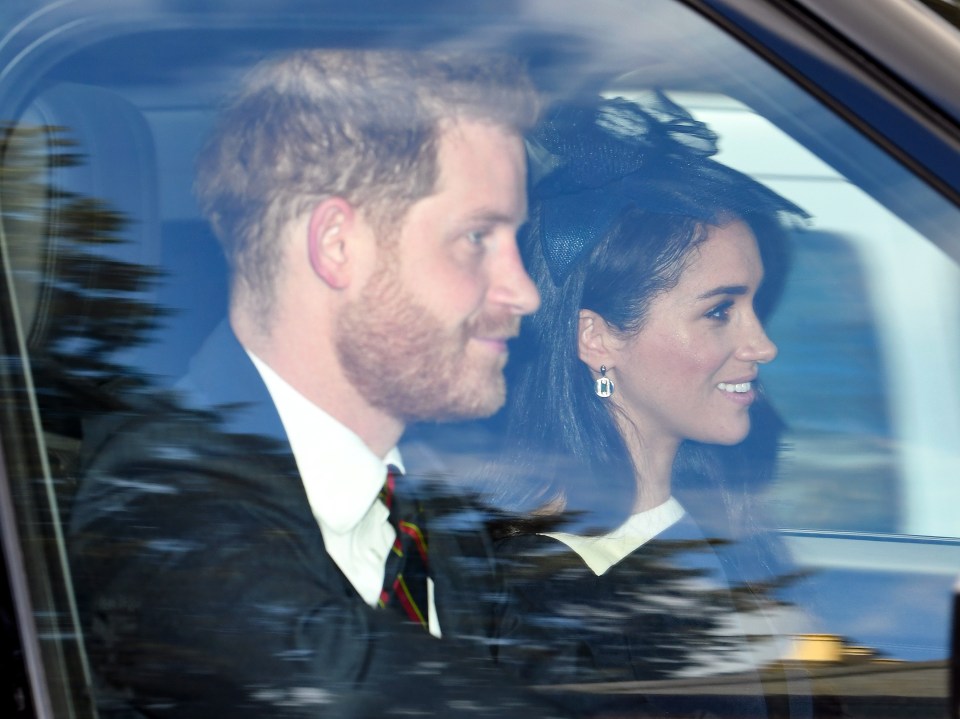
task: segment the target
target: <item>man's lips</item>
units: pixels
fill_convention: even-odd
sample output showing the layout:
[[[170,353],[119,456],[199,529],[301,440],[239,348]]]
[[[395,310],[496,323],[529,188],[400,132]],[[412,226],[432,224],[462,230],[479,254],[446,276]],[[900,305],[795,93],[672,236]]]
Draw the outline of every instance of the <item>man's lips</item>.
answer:
[[[479,343],[501,353],[507,352],[507,342],[513,337],[474,337],[473,339]]]
[[[490,348],[497,353],[507,353],[507,342],[519,335],[519,320],[513,317],[493,316],[487,315],[475,322],[470,329],[471,338],[482,345]]]

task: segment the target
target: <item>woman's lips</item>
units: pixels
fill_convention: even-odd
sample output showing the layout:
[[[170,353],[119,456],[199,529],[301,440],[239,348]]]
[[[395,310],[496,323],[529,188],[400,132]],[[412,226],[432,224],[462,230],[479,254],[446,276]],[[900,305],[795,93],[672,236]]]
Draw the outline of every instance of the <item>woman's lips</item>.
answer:
[[[752,381],[742,381],[744,382],[720,383],[716,386],[728,399],[740,405],[748,406],[755,400],[756,396]]]

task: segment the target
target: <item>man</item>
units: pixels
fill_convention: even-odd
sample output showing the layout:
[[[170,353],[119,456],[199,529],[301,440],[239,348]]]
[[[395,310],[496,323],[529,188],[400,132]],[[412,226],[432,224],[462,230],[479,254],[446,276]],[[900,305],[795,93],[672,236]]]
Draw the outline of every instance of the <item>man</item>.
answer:
[[[536,101],[528,81],[513,61],[406,53],[303,51],[259,66],[224,114],[200,161],[196,191],[233,270],[229,319],[206,341],[172,400],[132,406],[87,435],[85,476],[72,516],[72,558],[94,666],[101,678],[100,711],[130,707],[152,716],[375,716],[402,713],[506,715],[523,710],[526,699],[504,686],[482,651],[455,637],[484,637],[488,598],[496,598],[483,535],[457,521],[449,505],[382,493],[389,470],[391,489],[404,465],[395,446],[409,421],[489,416],[503,404],[506,342],[540,300],[520,261],[514,235],[525,218],[525,167],[521,131],[535,119]],[[423,544],[397,543],[397,527],[429,547],[417,576],[411,558]],[[399,575],[387,568],[389,556],[403,553]]]

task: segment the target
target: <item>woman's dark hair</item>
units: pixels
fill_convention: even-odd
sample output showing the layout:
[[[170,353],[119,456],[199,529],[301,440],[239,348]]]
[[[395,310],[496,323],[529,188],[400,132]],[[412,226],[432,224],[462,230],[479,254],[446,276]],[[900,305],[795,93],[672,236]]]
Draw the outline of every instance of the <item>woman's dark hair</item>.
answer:
[[[533,161],[544,158],[542,139],[547,134],[552,169],[531,188],[531,216],[520,241],[526,264],[541,293],[541,310],[524,321],[520,342],[511,357],[507,423],[510,495],[535,516],[534,523],[556,522],[557,515],[536,515],[536,508],[562,502],[565,530],[581,533],[604,531],[622,523],[633,509],[636,491],[635,469],[608,402],[596,396],[591,371],[578,357],[578,311],[590,309],[628,336],[643,329],[651,299],[677,285],[691,252],[707,239],[709,227],[742,220],[755,234],[766,277],[754,301],[762,321],[780,295],[789,262],[787,235],[781,219],[783,213],[802,215],[800,210],[748,177],[710,159],[715,135],[660,95],[656,100],[661,119],[666,108],[684,123],[674,122],[670,132],[662,132],[663,121],[630,102],[603,100],[591,108],[580,105],[553,111],[533,139]],[[675,463],[675,475],[718,476],[719,455],[703,444],[684,442]],[[648,129],[639,143],[589,119],[613,112],[636,130],[638,117],[662,133],[656,138]],[[682,131],[699,133],[696,150],[680,144],[673,135]],[[563,138],[576,132],[573,143]],[[595,166],[606,161],[607,170]]]

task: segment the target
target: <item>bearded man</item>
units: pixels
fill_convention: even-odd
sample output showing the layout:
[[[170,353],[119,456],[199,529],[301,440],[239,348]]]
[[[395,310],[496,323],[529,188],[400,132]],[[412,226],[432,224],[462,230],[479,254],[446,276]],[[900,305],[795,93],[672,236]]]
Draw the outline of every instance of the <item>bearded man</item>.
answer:
[[[173,397],[130,409],[102,424],[87,443],[86,469],[72,516],[71,555],[101,709],[175,717],[450,715],[530,716],[526,698],[504,684],[481,647],[496,591],[484,536],[450,519],[456,508],[403,494],[403,461],[396,446],[408,422],[489,416],[503,404],[507,341],[540,300],[520,261],[515,235],[526,214],[523,130],[534,122],[537,102],[528,79],[514,60],[396,52],[301,51],[257,66],[223,114],[200,159],[196,193],[232,268],[229,318],[207,339]]]

